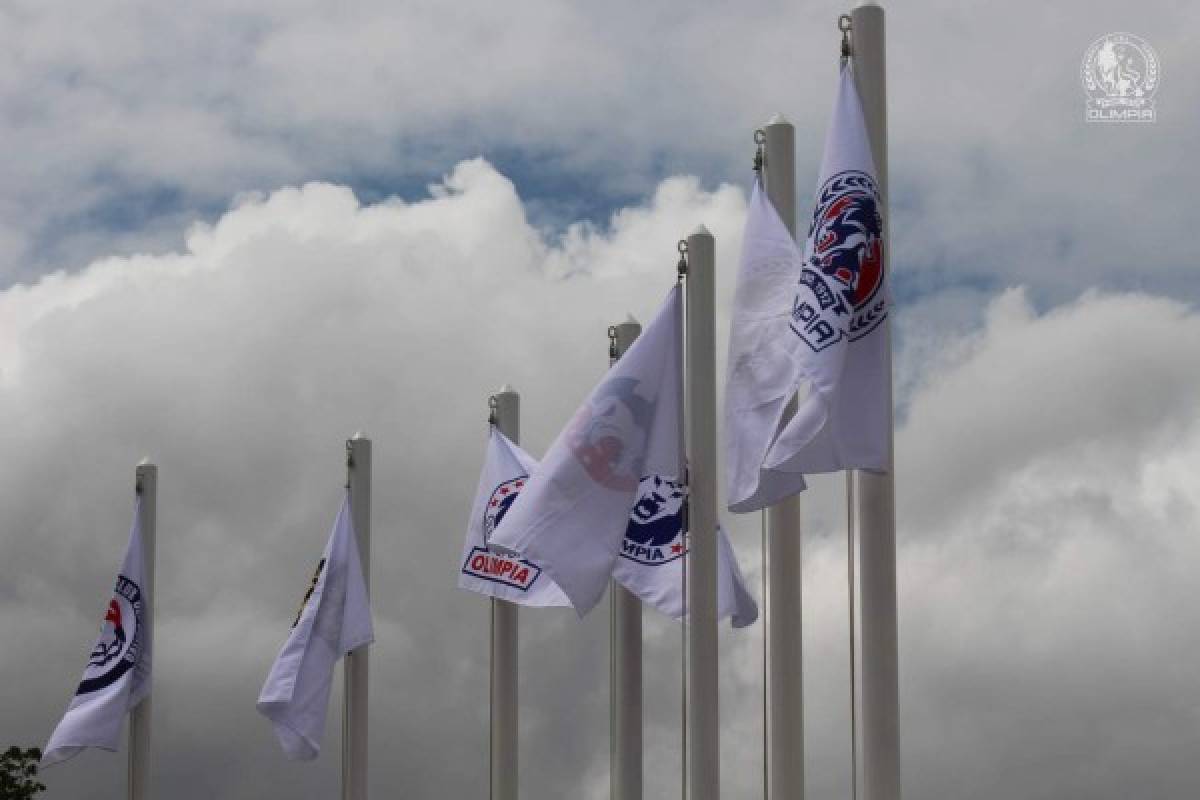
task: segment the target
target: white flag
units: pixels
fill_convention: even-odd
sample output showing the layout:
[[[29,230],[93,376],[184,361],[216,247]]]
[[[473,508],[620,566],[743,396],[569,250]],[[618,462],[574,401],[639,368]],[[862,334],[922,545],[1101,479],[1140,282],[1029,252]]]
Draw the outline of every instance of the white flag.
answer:
[[[679,431],[682,403],[681,317],[680,288],[675,286],[649,326],[598,385],[556,440],[491,537],[491,547],[501,552],[512,551],[542,566],[582,616],[601,599],[617,559],[641,478],[648,474],[680,476],[682,461]]]
[[[683,580],[688,547],[683,525],[687,488],[674,480],[655,475],[643,477],[612,577],[644,602],[675,619],[682,619],[686,613],[686,600]],[[731,625],[737,629],[751,624],[758,618],[758,608],[746,585],[725,530],[717,526],[717,619],[731,617]]]
[[[124,559],[105,613],[100,635],[92,650],[80,684],[64,716],[52,734],[45,748],[41,765],[47,767],[71,758],[87,747],[96,747],[112,751],[117,751],[124,716],[151,693],[151,636],[146,616],[151,601],[146,588],[140,521],[140,499],[135,503],[134,520]]]
[[[525,486],[530,473],[538,464],[534,459],[493,426],[490,433],[484,464],[466,535],[458,584],[461,588],[528,606],[570,606],[570,601],[542,568],[532,561],[488,551],[489,538]]]
[[[764,469],[765,461],[779,428],[786,407],[804,373],[805,361],[811,361],[814,372],[832,360],[832,352],[810,356],[798,348],[799,341],[790,328],[793,295],[802,267],[802,255],[757,179],[753,187],[745,229],[732,311],[725,402],[726,453],[728,508],[735,512],[752,511],[774,503],[806,488],[802,473]]]
[[[733,315],[726,402],[729,508],[735,511],[757,510],[803,488],[802,474],[853,468],[880,470],[887,469],[890,404],[886,369],[888,293],[884,272],[882,202],[861,106],[849,65],[842,70],[838,95],[826,143],[814,211],[802,257],[757,183],[749,214]],[[786,401],[798,390],[800,399],[796,415],[779,431]]]
[[[290,759],[312,760],[318,755],[325,722],[335,662],[345,654],[374,641],[368,597],[353,527],[348,490],[330,537],[290,634],[275,661],[260,693],[256,709],[274,723],[275,731],[286,756]]]

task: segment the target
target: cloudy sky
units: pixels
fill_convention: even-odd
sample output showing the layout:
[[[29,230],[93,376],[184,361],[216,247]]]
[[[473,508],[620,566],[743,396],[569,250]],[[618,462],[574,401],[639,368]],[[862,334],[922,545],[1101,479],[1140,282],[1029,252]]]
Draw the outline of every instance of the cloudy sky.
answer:
[[[147,454],[161,466],[153,774],[176,799],[331,797],[339,780],[336,691],[322,760],[289,764],[252,705],[333,522],[344,473],[344,438],[361,429],[375,440],[372,791],[417,799],[486,795],[487,603],[452,586],[483,447],[487,395],[505,381],[522,391],[524,444],[539,455],[605,367],[608,323],[651,314],[673,279],[675,241],[703,221],[717,236],[720,334],[723,338],[750,174],[752,129],[778,110],[796,122],[801,208],[808,204],[836,77],[836,3],[405,3],[365,0],[349,8],[304,0],[182,4],[11,0],[0,5],[0,430],[0,744],[43,745],[75,686],[128,533],[134,463]],[[1174,798],[1200,795],[1200,593],[1193,574],[1200,557],[1200,283],[1194,239],[1200,106],[1200,8],[1182,1],[973,4],[939,1],[889,10],[891,202],[895,287],[902,774],[908,798]],[[522,614],[522,797],[607,797],[607,617],[602,608],[580,623],[568,610]],[[828,476],[805,494],[804,638],[809,796],[849,795],[843,483]],[[1148,126],[1086,124],[1078,67],[1094,38],[1125,29],[1148,39],[1162,60],[1158,121]],[[761,797],[761,631],[759,626],[721,633],[722,788],[728,798]],[[678,794],[679,627],[647,611],[647,797]],[[112,798],[124,789],[124,755],[90,752],[45,774],[50,798]],[[748,576],[760,580],[757,516],[726,519]]]

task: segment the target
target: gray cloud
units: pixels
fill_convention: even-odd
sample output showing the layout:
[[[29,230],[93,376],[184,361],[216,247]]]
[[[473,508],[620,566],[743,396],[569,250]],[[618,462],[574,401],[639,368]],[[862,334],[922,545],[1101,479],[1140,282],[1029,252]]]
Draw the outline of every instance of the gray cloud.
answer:
[[[513,185],[484,161],[463,162],[424,200],[363,206],[345,188],[321,183],[245,198],[213,224],[192,226],[178,254],[102,259],[83,270],[0,292],[0,413],[17,423],[0,429],[6,460],[0,468],[0,685],[0,741],[39,742],[50,732],[74,685],[128,527],[133,463],[148,452],[161,464],[155,777],[177,797],[265,798],[332,793],[337,781],[337,697],[320,762],[287,764],[252,704],[332,521],[343,475],[342,440],[360,427],[376,439],[372,781],[376,794],[399,788],[412,797],[480,797],[486,776],[486,604],[454,588],[455,561],[483,447],[485,395],[507,380],[524,393],[523,442],[539,454],[605,366],[605,327],[629,311],[645,319],[673,279],[674,240],[702,220],[718,235],[719,307],[727,309],[745,199],[737,188],[704,191],[694,179],[672,178],[602,228],[580,224],[551,239],[528,224]],[[1194,406],[1199,319],[1192,308],[1150,294],[1088,293],[1042,312],[1018,289],[990,298],[981,313],[944,312],[967,304],[959,291],[902,310],[901,397],[907,410],[898,435],[903,766],[908,797],[1186,797],[1198,789],[1190,760],[1198,745],[1196,594],[1188,565],[1195,564],[1200,431]],[[527,797],[605,796],[607,749],[607,621],[602,611],[579,623],[570,611],[522,615],[522,784]],[[805,627],[809,793],[822,796],[848,792],[845,597],[840,478],[822,477],[806,496]],[[722,632],[723,789],[728,797],[759,796],[760,629]],[[648,797],[678,792],[678,628],[648,613]],[[52,797],[110,798],[123,779],[123,758],[91,752],[47,774]],[[757,517],[727,519],[746,570],[757,581]]]

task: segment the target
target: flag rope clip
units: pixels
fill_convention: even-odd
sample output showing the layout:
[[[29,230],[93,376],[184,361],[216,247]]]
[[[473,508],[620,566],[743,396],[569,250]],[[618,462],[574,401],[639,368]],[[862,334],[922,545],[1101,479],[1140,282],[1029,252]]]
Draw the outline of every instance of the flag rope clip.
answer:
[[[688,244],[686,239],[682,239],[678,241],[677,247],[680,257],[676,267],[677,271],[677,283],[681,283],[684,277],[687,273],[688,265],[687,259],[688,249]]]
[[[489,426],[495,426],[497,423],[497,415],[498,401],[496,395],[490,395],[488,398],[488,409],[489,407],[488,422]],[[612,335],[610,332],[610,338]]]
[[[765,129],[759,128],[754,131],[753,138],[756,146],[756,150],[753,165],[753,169],[761,179],[766,157],[765,145],[766,139]]]
[[[837,25],[842,34],[841,47],[841,58],[843,65],[851,56],[852,52],[850,38],[849,34],[852,29],[852,17],[847,14],[841,14],[838,19]]]

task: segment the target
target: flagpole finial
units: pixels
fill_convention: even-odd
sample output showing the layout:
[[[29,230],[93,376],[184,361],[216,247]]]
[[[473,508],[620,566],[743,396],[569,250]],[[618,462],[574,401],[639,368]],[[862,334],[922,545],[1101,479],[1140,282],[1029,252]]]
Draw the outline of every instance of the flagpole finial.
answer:
[[[138,462],[137,466],[140,467],[149,466],[153,466],[153,463],[149,457],[145,456]]]
[[[627,324],[640,325],[639,321],[633,316],[631,312],[627,312],[626,318],[623,324]]]
[[[767,121],[766,125],[790,124],[790,122],[783,113],[777,112]]]
[[[516,390],[509,384],[505,382],[500,388],[496,394],[511,394],[516,393]]]
[[[689,236],[712,236],[711,232],[707,228],[704,224],[699,224],[692,232]]]
[[[366,438],[364,434],[361,430],[357,430],[351,438],[351,441],[364,439]]]

